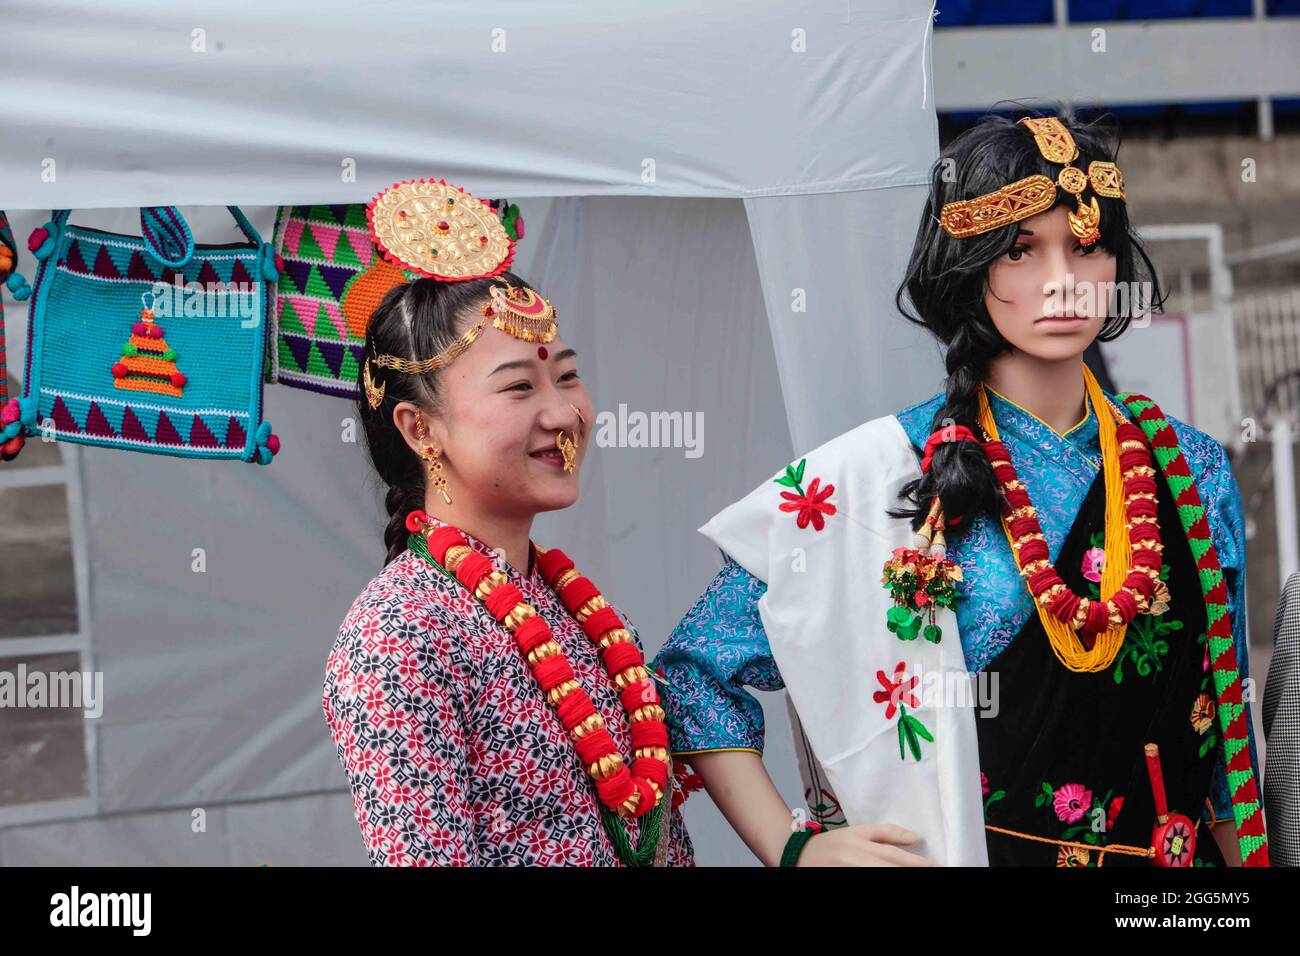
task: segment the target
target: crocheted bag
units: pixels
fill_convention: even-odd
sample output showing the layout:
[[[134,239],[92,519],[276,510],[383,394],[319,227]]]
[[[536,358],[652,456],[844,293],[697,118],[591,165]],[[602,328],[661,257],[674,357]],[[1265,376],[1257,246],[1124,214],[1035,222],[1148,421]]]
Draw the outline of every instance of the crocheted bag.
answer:
[[[0,460],[11,461],[23,447],[24,438],[21,432],[20,413],[18,399],[9,399],[7,367],[5,347],[4,299],[0,298]],[[22,276],[16,272],[18,259],[16,243],[4,212],[0,210],[0,281],[9,289],[16,299],[22,300],[28,297],[30,290]]]
[[[270,352],[267,380],[338,396],[355,397],[367,322],[371,313],[390,288],[407,280],[402,271],[376,254],[363,204],[280,207],[273,244],[283,263],[276,295],[274,344]]]
[[[347,398],[355,398],[366,329],[372,313],[391,289],[414,276],[376,253],[364,204],[283,206],[279,208],[273,244],[282,264],[276,298],[274,343],[269,353],[265,380]],[[517,239],[522,235],[523,221],[517,206],[501,201],[493,201],[510,236]]]
[[[141,208],[142,238],[68,224],[69,210],[54,211],[50,222],[32,232],[28,245],[38,263],[30,312],[30,333],[20,419],[26,435],[46,434],[59,440],[184,457],[234,459],[269,464],[280,443],[262,416],[262,377],[271,299],[277,274],[273,251],[236,206],[228,209],[248,242],[197,246],[186,222],[175,207]]]

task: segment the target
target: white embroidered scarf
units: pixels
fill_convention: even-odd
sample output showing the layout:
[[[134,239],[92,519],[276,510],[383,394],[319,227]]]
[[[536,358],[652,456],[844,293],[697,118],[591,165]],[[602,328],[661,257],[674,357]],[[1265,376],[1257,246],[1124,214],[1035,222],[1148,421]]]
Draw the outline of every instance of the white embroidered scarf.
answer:
[[[886,628],[886,615],[893,602],[881,582],[882,568],[894,548],[910,546],[913,534],[906,519],[888,517],[886,509],[900,506],[899,488],[922,473],[901,423],[892,415],[873,419],[819,447],[805,457],[711,519],[700,531],[768,587],[757,606],[777,665],[797,714],[796,745],[805,737],[832,788],[848,824],[895,823],[918,833],[920,841],[908,848],[942,865],[987,866],[972,682],[965,665],[954,612],[944,609],[936,619],[943,633],[938,645],[920,637],[904,641]],[[780,511],[787,503],[810,518],[802,528],[799,511]],[[819,531],[809,509],[819,510],[823,528]],[[834,491],[819,502],[829,484]]]

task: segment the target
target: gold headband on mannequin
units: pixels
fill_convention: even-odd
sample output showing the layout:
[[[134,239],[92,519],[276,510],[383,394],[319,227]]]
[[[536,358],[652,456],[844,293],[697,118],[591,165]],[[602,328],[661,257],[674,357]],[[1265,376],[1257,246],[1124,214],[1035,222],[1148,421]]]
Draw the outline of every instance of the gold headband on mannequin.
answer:
[[[1077,209],[1068,214],[1071,233],[1084,245],[1090,245],[1100,238],[1100,210],[1095,196],[1125,199],[1122,174],[1114,162],[1092,161],[1086,173],[1070,164],[1078,157],[1078,148],[1070,132],[1057,117],[1036,118],[1026,117],[1018,121],[1030,130],[1043,157],[1050,162],[1064,165],[1055,180],[1040,174],[1023,178],[979,197],[947,203],[942,208],[938,221],[953,238],[966,238],[1026,219],[1052,208],[1056,200],[1057,187],[1076,197]],[[1081,194],[1089,185],[1095,194],[1086,205]]]
[[[366,208],[372,236],[381,254],[393,264],[427,278],[447,282],[493,278],[505,272],[513,260],[516,243],[491,205],[442,180],[423,179],[398,183],[380,192]],[[556,313],[551,303],[535,291],[504,282],[491,286],[489,302],[481,307],[484,318],[439,354],[421,360],[388,354],[376,354],[373,365],[411,374],[424,374],[447,366],[472,345],[488,324],[516,337],[531,342],[551,342],[557,333]],[[378,408],[384,399],[385,385],[374,377],[369,358],[363,369],[363,385],[370,408]]]

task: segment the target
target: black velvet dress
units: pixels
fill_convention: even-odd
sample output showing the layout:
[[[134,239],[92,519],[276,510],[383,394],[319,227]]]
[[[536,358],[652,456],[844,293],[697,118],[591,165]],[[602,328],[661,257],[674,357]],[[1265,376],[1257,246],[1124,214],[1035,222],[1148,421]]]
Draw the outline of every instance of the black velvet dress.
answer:
[[[1108,669],[1093,673],[1070,672],[1055,656],[1037,612],[987,669],[991,681],[996,673],[997,715],[976,717],[980,764],[985,777],[984,811],[989,862],[995,866],[1151,866],[1152,859],[1125,851],[1151,847],[1156,812],[1144,749],[1146,743],[1158,744],[1168,810],[1187,816],[1196,830],[1194,865],[1225,865],[1217,845],[1200,818],[1208,797],[1219,746],[1214,687],[1206,653],[1207,614],[1195,565],[1166,481],[1157,474],[1157,501],[1170,606],[1162,616],[1140,615],[1129,626],[1123,648]],[[1079,595],[1097,596],[1099,586],[1084,576],[1084,555],[1103,541],[1105,491],[1103,475],[1099,471],[1055,562],[1058,574]]]

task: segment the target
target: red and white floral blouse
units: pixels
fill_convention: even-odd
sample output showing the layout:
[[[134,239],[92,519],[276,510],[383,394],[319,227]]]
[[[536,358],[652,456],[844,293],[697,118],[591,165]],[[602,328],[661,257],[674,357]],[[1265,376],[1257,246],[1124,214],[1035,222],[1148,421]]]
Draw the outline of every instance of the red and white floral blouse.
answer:
[[[602,824],[596,790],[564,729],[510,636],[466,589],[408,550],[387,566],[359,595],[343,622],[326,665],[322,707],[353,793],[356,816],[371,863],[378,866],[527,865],[621,866]],[[548,622],[625,759],[632,758],[629,721],[618,694],[593,645],[539,573],[518,574],[480,540],[466,534],[472,548],[491,558]],[[678,808],[672,810],[667,864],[693,867],[693,850]],[[641,821],[627,820],[628,838],[635,846]]]

